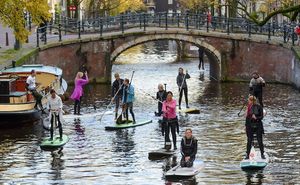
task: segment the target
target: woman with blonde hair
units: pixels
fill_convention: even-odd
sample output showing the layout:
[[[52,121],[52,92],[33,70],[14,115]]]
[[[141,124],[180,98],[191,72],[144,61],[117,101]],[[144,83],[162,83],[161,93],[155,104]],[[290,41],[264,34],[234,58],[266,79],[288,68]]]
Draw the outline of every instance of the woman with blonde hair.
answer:
[[[74,106],[74,114],[76,114],[80,115],[80,110],[81,98],[83,95],[83,86],[87,84],[89,80],[88,81],[88,77],[87,72],[83,73],[82,72],[78,72],[75,79],[75,87],[72,94],[70,98],[74,100],[75,101]],[[83,78],[85,75],[85,79]]]
[[[261,105],[257,104],[257,100],[256,97],[251,95],[248,99],[248,102],[246,114],[246,122],[245,127],[246,125],[247,142],[247,146],[246,157],[245,159],[249,159],[249,156],[252,144],[254,137],[254,132],[256,135],[259,146],[261,154],[261,158],[264,159],[265,159],[263,142],[263,136],[262,138],[263,132],[263,125],[262,121],[263,117],[263,109]]]

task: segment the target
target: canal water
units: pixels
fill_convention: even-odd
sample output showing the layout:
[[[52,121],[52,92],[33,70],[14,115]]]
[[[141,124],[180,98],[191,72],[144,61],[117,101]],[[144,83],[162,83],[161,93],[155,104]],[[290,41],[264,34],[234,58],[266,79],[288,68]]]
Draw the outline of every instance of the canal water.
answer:
[[[42,151],[39,147],[40,140],[49,135],[39,124],[13,129],[0,130],[0,184],[103,184],[107,185],[122,184],[127,185],[143,184],[148,185],[173,184],[296,184],[300,182],[300,168],[299,161],[300,135],[299,114],[300,98],[299,93],[290,86],[269,84],[265,87],[264,100],[266,106],[267,114],[264,120],[265,131],[264,140],[266,151],[272,159],[269,165],[262,171],[245,172],[240,169],[239,164],[245,153],[246,138],[244,127],[244,119],[237,115],[248,93],[248,83],[225,83],[221,84],[209,79],[209,62],[205,63],[205,72],[199,72],[197,59],[191,59],[174,63],[176,56],[175,49],[166,42],[157,42],[137,46],[125,52],[118,58],[113,67],[113,72],[119,72],[122,78],[130,78],[133,70],[135,71],[132,83],[136,89],[136,100],[133,105],[137,120],[152,119],[154,123],[131,129],[116,131],[105,131],[104,127],[113,124],[113,115],[105,115],[100,123],[99,117],[87,118],[80,121],[69,120],[64,123],[64,133],[70,137],[70,141],[66,144],[61,153]],[[191,77],[188,81],[190,106],[199,108],[202,113],[191,115],[179,115],[180,132],[177,140],[179,146],[180,138],[186,128],[192,128],[194,135],[198,140],[198,149],[197,158],[203,160],[205,164],[204,168],[194,179],[166,181],[163,173],[180,160],[179,154],[171,158],[162,160],[152,161],[148,160],[148,152],[163,147],[163,139],[160,128],[154,113],[158,104],[151,98],[144,93],[146,92],[155,95],[158,83],[167,83],[167,90],[173,91],[176,99],[178,95],[176,81],[177,71],[181,66],[189,71]],[[83,112],[93,112],[92,104],[96,101],[97,111],[103,112],[110,99],[110,85],[96,85],[86,89],[85,96],[83,100]],[[72,102],[67,102],[65,106],[66,112],[72,112]],[[74,87],[69,87],[70,93]],[[113,110],[112,106],[107,110]]]

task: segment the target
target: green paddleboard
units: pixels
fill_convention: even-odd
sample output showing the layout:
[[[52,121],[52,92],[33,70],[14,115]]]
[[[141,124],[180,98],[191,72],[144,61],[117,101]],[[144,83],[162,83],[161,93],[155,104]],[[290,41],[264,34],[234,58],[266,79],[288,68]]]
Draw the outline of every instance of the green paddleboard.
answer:
[[[49,138],[44,139],[40,145],[41,149],[44,150],[54,150],[60,148],[66,144],[69,140],[69,137],[67,135],[63,135],[62,139],[61,141],[59,136],[54,137],[54,139],[53,140],[49,140]]]
[[[106,125],[105,130],[114,130],[123,129],[135,127],[140,126],[151,123],[153,121],[151,120],[147,120],[143,121],[137,121],[135,124],[130,121],[128,122],[124,121],[124,123],[120,124],[116,124],[113,126],[107,126]]]

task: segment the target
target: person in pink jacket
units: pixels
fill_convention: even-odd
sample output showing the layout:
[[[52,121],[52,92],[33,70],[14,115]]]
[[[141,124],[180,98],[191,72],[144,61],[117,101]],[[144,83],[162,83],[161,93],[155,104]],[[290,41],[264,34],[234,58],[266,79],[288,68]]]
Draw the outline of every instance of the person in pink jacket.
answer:
[[[170,129],[172,134],[173,146],[174,150],[178,149],[177,148],[176,143],[176,130],[179,135],[179,128],[178,121],[176,113],[176,100],[173,99],[173,93],[169,91],[168,93],[167,91],[167,97],[162,106],[163,116],[162,131],[162,135],[166,136],[165,137],[165,149],[169,150],[171,147],[171,143],[169,135]]]
[[[72,94],[70,98],[74,100],[75,101],[74,108],[74,114],[82,115],[80,113],[81,96],[82,97],[83,95],[83,86],[87,84],[89,80],[88,81],[88,76],[86,71],[84,74],[82,72],[78,72],[75,79],[75,87]],[[85,74],[85,80],[83,77]]]

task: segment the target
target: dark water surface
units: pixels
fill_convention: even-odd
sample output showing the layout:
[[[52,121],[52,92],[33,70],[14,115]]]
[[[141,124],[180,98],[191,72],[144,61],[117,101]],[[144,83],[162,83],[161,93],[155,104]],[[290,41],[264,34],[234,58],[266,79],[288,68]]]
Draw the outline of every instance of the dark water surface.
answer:
[[[121,55],[113,67],[113,72],[119,72],[122,77],[130,78],[132,71],[136,71],[132,83],[136,88],[136,100],[133,106],[138,119],[153,119],[153,123],[132,129],[116,131],[105,131],[103,127],[113,124],[113,115],[105,115],[100,123],[99,117],[82,119],[80,122],[68,121],[64,124],[64,132],[70,137],[70,141],[64,147],[62,153],[41,151],[39,144],[42,138],[48,136],[47,132],[42,129],[40,124],[14,129],[0,130],[0,183],[9,184],[118,184],[164,184],[168,182],[164,179],[163,172],[176,163],[176,158],[154,161],[148,160],[148,152],[163,146],[163,140],[157,120],[153,115],[157,103],[143,93],[145,92],[155,95],[158,83],[167,83],[167,89],[174,92],[176,98],[178,94],[176,84],[177,69],[181,66],[188,69],[192,78],[188,80],[190,105],[201,109],[201,115],[179,115],[181,137],[185,128],[193,128],[193,133],[198,139],[198,158],[204,161],[205,167],[196,178],[183,181],[176,181],[184,184],[299,184],[300,180],[299,150],[300,146],[300,138],[299,113],[300,99],[299,92],[288,86],[280,85],[266,85],[264,96],[264,100],[268,113],[264,120],[265,132],[264,142],[271,161],[263,171],[245,172],[240,169],[239,164],[244,154],[246,142],[243,118],[237,116],[248,90],[246,83],[228,83],[220,84],[209,80],[209,63],[206,63],[206,70],[203,75],[197,68],[197,60],[183,61],[179,63],[172,63],[176,56],[175,52],[168,51],[168,46],[157,43],[151,43],[146,46],[138,46]],[[110,87],[103,85],[91,86],[91,91],[87,89],[83,103],[86,107],[83,112],[92,112],[92,102],[96,99],[97,111],[104,111],[105,107],[109,101]],[[70,101],[66,106],[66,110],[71,110],[72,106]],[[72,87],[68,90],[72,92]]]

